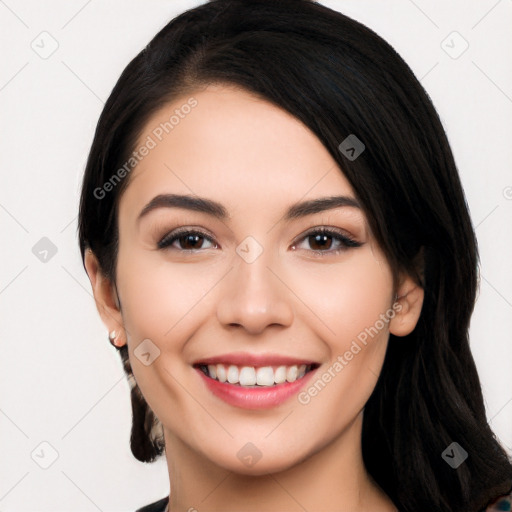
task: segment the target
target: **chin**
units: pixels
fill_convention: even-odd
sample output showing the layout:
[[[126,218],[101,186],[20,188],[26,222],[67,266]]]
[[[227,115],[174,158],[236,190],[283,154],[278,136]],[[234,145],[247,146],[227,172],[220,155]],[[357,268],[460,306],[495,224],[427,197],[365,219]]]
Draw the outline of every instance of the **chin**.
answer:
[[[212,462],[226,470],[236,474],[252,476],[260,476],[282,472],[290,469],[298,465],[303,461],[308,458],[307,454],[300,455],[295,451],[289,454],[277,454],[275,449],[265,448],[260,451],[248,442],[244,451],[240,450],[235,458],[232,457],[232,453],[222,455]]]

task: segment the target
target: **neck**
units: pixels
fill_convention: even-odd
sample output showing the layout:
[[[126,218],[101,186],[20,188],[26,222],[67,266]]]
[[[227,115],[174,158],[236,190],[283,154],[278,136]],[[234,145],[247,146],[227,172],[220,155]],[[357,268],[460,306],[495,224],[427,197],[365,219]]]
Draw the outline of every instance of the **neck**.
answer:
[[[396,507],[366,471],[362,458],[361,441],[362,412],[351,425],[334,441],[322,447],[299,463],[283,471],[256,476],[240,474],[220,467],[191,448],[165,429],[166,453],[171,490],[169,511],[174,512],[228,512],[244,510],[244,512],[269,512],[279,510],[294,511],[314,510],[348,512],[396,512]]]

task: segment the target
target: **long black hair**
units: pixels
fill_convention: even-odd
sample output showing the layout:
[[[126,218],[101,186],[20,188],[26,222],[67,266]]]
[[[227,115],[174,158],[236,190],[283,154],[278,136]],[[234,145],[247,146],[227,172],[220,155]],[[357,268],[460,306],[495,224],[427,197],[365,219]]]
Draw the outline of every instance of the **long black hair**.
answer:
[[[231,84],[244,89],[282,108],[304,123],[320,140],[344,172],[364,210],[371,229],[392,268],[395,284],[400,271],[412,275],[424,290],[424,304],[415,330],[405,338],[391,335],[382,371],[364,412],[362,446],[365,467],[402,512],[479,510],[512,487],[512,464],[487,423],[481,386],[469,345],[468,330],[478,285],[478,248],[460,179],[444,129],[427,93],[397,52],[372,30],[342,14],[309,0],[215,0],[187,11],[170,21],[126,67],[107,101],[97,126],[84,176],[79,215],[79,240],[82,259],[88,246],[96,254],[102,271],[115,285],[118,242],[118,203],[131,175],[118,171],[128,160],[149,117],[167,102],[211,83]],[[137,459],[149,463],[164,452],[161,426],[134,381],[126,345],[119,350],[132,387],[133,422],[130,448]],[[352,133],[365,144],[365,151],[356,159],[347,158],[338,147]],[[455,442],[469,454],[466,460],[454,469],[442,455]],[[105,191],[116,173],[121,182]]]

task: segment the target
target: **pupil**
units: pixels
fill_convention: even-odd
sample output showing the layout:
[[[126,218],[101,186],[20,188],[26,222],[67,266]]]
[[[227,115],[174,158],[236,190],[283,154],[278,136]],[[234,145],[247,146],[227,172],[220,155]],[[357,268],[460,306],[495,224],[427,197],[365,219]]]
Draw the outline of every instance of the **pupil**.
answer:
[[[186,235],[181,239],[185,241],[185,244],[183,245],[187,246],[189,242],[191,243],[192,247],[184,247],[187,248],[192,248],[192,249],[196,248],[195,245],[197,245],[197,240],[203,238],[199,235],[191,234],[190,235]]]
[[[315,240],[314,244],[319,244],[321,249],[322,248],[330,248],[331,243],[330,245],[329,243],[325,244],[326,240],[330,238],[330,236],[325,234],[318,234],[311,237]],[[313,247],[314,250],[318,250],[317,248]]]

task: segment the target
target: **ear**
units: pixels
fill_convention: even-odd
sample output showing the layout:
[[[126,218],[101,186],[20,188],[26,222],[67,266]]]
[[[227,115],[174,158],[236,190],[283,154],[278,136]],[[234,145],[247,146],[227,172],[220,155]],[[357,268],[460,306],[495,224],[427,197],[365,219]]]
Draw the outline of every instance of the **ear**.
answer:
[[[126,344],[126,336],[124,330],[122,316],[113,283],[102,273],[97,259],[92,250],[87,249],[85,253],[84,262],[89,279],[91,283],[96,306],[102,320],[109,332],[116,331],[117,337],[115,346],[120,347]]]
[[[411,333],[414,329],[420,316],[423,304],[424,296],[424,289],[409,276],[401,279],[401,283],[397,291],[398,297],[393,306],[396,315],[390,321],[389,328],[389,332],[396,336],[405,336]]]

